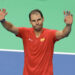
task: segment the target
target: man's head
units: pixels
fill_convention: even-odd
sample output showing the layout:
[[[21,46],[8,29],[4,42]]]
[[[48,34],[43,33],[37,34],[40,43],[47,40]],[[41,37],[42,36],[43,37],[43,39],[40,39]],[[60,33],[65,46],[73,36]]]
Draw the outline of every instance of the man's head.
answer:
[[[36,9],[34,10],[32,10],[29,15],[29,19],[31,24],[32,24],[32,28],[33,27],[35,31],[40,31],[42,29],[43,25],[44,18],[42,12],[40,10]]]

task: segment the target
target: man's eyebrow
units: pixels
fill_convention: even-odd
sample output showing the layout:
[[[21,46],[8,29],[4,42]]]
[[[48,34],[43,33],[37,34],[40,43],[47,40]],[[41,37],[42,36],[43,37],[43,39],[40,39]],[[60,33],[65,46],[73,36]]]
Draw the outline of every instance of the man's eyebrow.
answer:
[[[33,20],[34,20],[34,19],[33,18]]]
[[[41,18],[36,19],[39,20],[41,20]],[[31,20],[34,21],[36,20]]]
[[[40,20],[41,20],[41,18],[37,19]]]

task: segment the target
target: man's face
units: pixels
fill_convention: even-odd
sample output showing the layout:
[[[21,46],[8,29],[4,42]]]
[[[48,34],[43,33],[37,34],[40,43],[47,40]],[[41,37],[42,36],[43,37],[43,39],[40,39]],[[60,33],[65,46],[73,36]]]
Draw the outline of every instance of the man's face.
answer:
[[[34,28],[35,31],[40,31],[42,29],[43,25],[44,18],[41,17],[40,13],[36,12],[35,14],[31,14],[31,18],[30,23],[31,23],[33,28]]]

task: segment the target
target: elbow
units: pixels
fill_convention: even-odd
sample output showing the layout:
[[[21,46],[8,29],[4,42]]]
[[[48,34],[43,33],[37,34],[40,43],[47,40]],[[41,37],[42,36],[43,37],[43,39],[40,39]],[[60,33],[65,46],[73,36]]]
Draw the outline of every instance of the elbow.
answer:
[[[71,31],[65,35],[65,37],[69,37]]]
[[[68,34],[66,35],[65,36],[65,37],[69,37],[69,34]]]

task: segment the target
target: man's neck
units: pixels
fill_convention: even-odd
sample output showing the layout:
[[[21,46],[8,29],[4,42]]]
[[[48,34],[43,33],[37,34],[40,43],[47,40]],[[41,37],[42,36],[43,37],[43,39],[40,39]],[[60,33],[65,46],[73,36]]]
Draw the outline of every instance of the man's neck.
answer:
[[[40,37],[41,32],[42,34],[43,29],[43,28],[39,31],[34,30],[35,34],[37,38]]]

